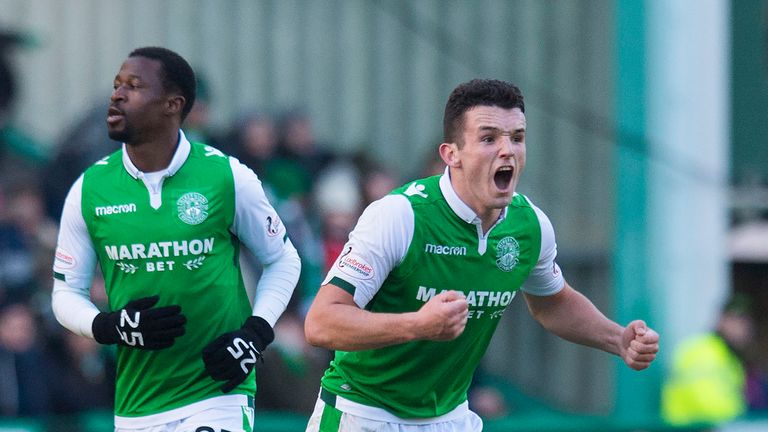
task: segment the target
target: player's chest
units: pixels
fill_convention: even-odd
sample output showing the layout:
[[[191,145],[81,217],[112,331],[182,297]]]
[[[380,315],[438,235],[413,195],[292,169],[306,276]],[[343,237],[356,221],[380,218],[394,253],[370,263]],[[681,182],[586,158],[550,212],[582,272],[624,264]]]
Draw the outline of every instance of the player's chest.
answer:
[[[142,238],[153,241],[175,238],[192,238],[210,234],[217,227],[227,227],[232,218],[233,206],[231,195],[214,185],[201,182],[176,182],[172,184],[161,185],[157,188],[149,187],[140,182],[128,182],[113,188],[95,191],[83,207],[84,218],[88,223],[90,232],[96,239],[125,240]]]

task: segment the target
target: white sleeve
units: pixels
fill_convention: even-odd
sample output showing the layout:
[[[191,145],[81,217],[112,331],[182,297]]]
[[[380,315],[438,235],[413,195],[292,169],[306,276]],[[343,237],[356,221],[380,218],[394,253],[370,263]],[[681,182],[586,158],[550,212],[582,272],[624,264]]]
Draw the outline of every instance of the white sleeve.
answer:
[[[565,281],[561,271],[555,260],[557,252],[554,229],[548,217],[537,207],[531,203],[531,205],[538,217],[541,230],[541,249],[539,259],[536,265],[531,272],[528,278],[524,283],[522,289],[526,293],[538,296],[547,296],[555,294],[564,287]]]
[[[91,327],[93,319],[99,311],[90,298],[90,290],[97,258],[81,212],[81,195],[83,178],[81,175],[71,187],[64,204],[59,229],[58,242],[53,263],[54,281],[52,296],[52,309],[57,320],[66,328],[77,334],[93,338]]]
[[[88,337],[93,339],[92,326],[93,320],[99,312],[98,308],[91,302],[88,290],[83,290],[69,286],[66,282],[54,279],[52,297],[52,308],[57,321],[66,328],[76,334]]]
[[[341,253],[334,263],[323,282],[323,285],[334,282],[338,285],[340,280],[344,286],[339,286],[352,294],[357,305],[362,308],[374,297],[392,269],[402,262],[412,240],[414,232],[414,214],[408,199],[401,195],[388,195],[368,205],[360,217]]]
[[[262,317],[273,327],[287,307],[294,289],[297,283],[301,269],[300,258],[295,248],[288,239],[284,245],[284,252],[279,259],[269,264],[265,264],[254,295],[253,315]]]
[[[264,266],[263,272],[255,290],[254,298],[253,313],[263,318],[273,326],[285,310],[289,302],[298,281],[301,267],[299,255],[287,236],[286,229],[275,210],[266,197],[261,182],[253,171],[239,162],[236,158],[230,157],[230,165],[234,176],[235,194],[235,214],[232,230],[239,239]]]
[[[64,280],[70,286],[83,289],[89,289],[91,285],[97,260],[97,256],[83,217],[81,207],[81,198],[83,178],[82,174],[73,184],[65,200],[59,227],[58,241],[53,264],[54,275],[59,279]]]

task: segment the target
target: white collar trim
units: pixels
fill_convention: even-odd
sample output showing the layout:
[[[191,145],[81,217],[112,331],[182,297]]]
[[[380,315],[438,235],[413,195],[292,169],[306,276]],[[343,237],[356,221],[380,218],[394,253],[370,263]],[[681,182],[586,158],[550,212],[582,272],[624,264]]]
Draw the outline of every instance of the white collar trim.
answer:
[[[450,172],[447,166],[439,181],[441,191],[449,206],[457,216],[466,222],[472,224],[482,224],[478,215],[465,203],[461,199],[457,194],[450,181]],[[507,206],[502,211],[499,217],[499,221],[503,220],[506,216],[507,212]]]
[[[162,177],[167,177],[172,176],[179,170],[186,160],[191,150],[191,145],[180,128],[178,145],[169,166],[158,172],[162,172]],[[123,164],[127,172],[134,178],[143,178],[145,174],[135,166],[128,155],[125,142],[122,145],[122,158]]]

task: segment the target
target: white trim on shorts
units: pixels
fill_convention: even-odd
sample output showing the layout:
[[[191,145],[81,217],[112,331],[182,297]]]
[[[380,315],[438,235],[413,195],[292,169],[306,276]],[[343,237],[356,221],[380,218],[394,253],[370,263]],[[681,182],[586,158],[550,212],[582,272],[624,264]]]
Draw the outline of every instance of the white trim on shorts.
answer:
[[[336,395],[336,400],[335,407],[342,412],[369,419],[383,422],[410,425],[422,425],[434,423],[447,422],[463,418],[469,413],[468,401],[465,401],[449,412],[440,416],[425,418],[412,418],[406,419],[398,417],[383,409],[362,404],[352,401],[341,396]]]
[[[135,417],[127,417],[115,415],[114,420],[115,428],[137,429],[166,424],[189,417],[194,414],[204,410],[215,408],[231,406],[248,406],[248,396],[241,394],[232,394],[213,397],[178,408],[151,415]]]

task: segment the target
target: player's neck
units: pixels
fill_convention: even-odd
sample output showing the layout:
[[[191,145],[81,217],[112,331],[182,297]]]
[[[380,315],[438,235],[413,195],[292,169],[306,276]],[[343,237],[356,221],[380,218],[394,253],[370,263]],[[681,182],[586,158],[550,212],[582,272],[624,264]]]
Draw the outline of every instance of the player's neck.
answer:
[[[501,214],[501,209],[488,209],[485,211],[478,214],[479,219],[480,217],[483,233],[485,234],[497,223]]]
[[[130,143],[126,143],[126,150],[131,161],[141,172],[155,172],[160,171],[168,167],[175,153],[179,140],[179,134],[177,129],[172,134],[168,133],[161,137],[145,141],[138,141]]]

